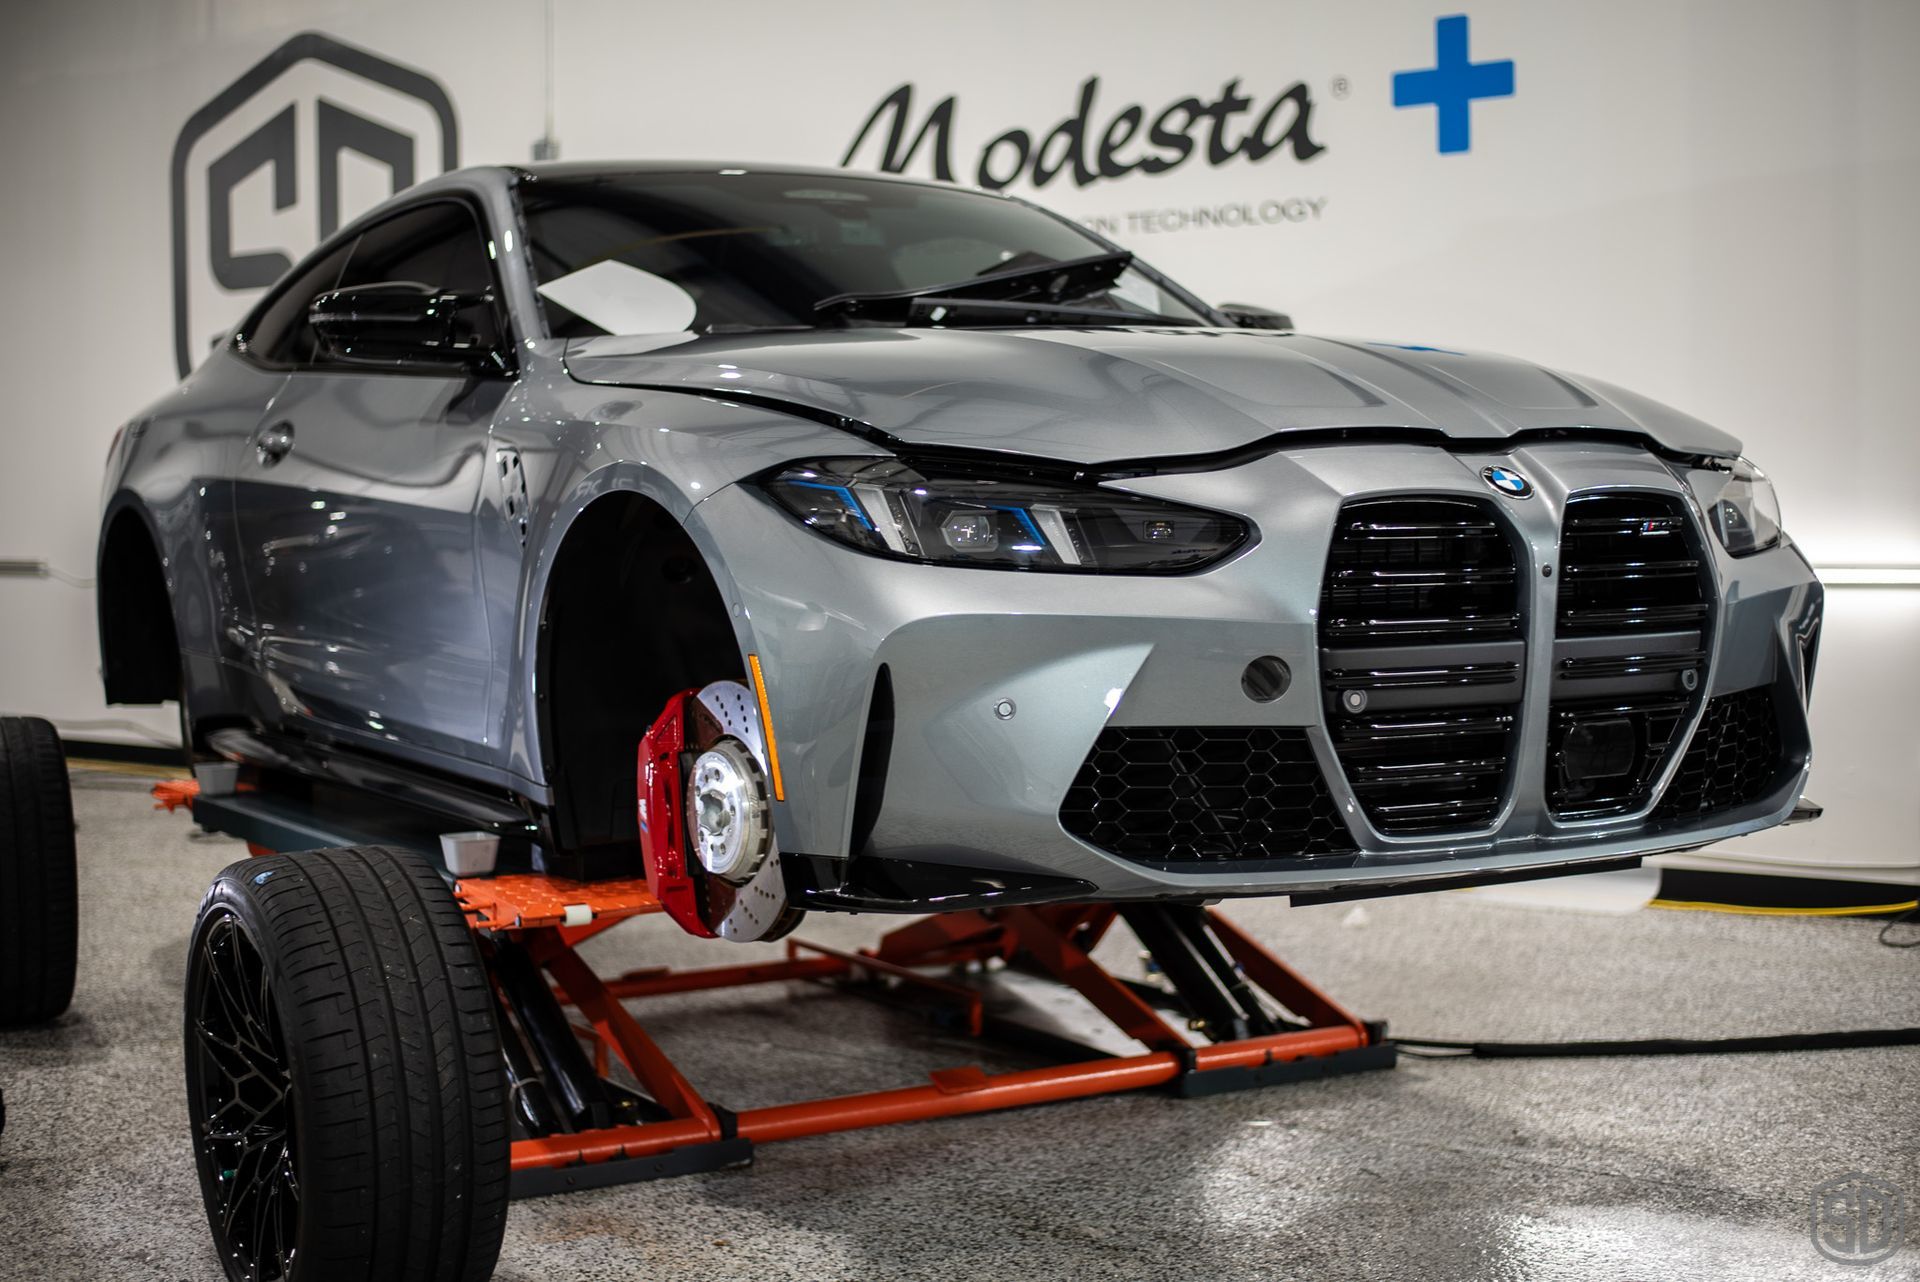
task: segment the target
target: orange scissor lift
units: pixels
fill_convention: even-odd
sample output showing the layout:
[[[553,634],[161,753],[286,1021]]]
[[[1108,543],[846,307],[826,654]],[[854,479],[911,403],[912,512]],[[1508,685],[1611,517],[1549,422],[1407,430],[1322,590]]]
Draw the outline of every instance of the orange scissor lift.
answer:
[[[852,952],[790,938],[781,959],[690,969],[644,969],[604,978],[580,955],[579,944],[630,919],[664,911],[644,880],[574,881],[543,874],[512,874],[451,880],[494,983],[517,1120],[511,1158],[513,1196],[534,1196],[746,1164],[759,1144],[899,1122],[954,1116],[1154,1087],[1193,1096],[1393,1066],[1396,1053],[1383,1028],[1349,1013],[1217,912],[1194,904],[995,906],[917,918],[882,935],[876,946]],[[1014,1040],[1060,1062],[1001,1073],[970,1065],[944,1069],[903,1087],[731,1112],[706,1098],[652,1038],[627,1004],[658,996],[798,980],[841,982],[847,991],[906,1003],[973,1037]],[[242,837],[256,855],[364,841],[379,832],[333,832],[275,811],[272,798],[249,792],[211,798],[186,781],[155,787],[165,807],[189,806],[201,827]],[[1138,1048],[1121,1054],[998,1017],[989,980],[1004,972],[1081,998]],[[1161,983],[1122,980],[1092,959],[1094,948],[1122,920],[1138,938]]]

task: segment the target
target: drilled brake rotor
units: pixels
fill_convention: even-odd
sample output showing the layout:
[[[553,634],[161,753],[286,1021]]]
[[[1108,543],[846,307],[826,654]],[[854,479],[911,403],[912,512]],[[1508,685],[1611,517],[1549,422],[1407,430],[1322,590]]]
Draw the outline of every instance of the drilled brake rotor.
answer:
[[[686,777],[687,869],[698,885],[701,920],[716,936],[739,942],[777,939],[791,930],[805,914],[789,905],[772,823],[768,783],[770,766],[754,693],[740,682],[721,681],[701,689],[687,722],[686,749],[693,759]]]

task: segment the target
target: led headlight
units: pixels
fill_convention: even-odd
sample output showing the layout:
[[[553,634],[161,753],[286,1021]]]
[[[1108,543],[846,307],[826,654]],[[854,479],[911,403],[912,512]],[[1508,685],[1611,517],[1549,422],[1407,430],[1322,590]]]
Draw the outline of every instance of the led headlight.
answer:
[[[1688,481],[1725,549],[1736,558],[1759,552],[1777,545],[1781,537],[1780,511],[1774,487],[1763,472],[1743,457],[1729,460],[1714,460],[1708,468],[1690,471]]]
[[[1247,541],[1249,525],[1235,517],[1099,488],[908,462],[893,458],[829,458],[787,466],[759,480],[760,488],[780,506],[816,532],[875,555],[925,562],[1072,573],[1165,573],[1191,570],[1222,559]]]

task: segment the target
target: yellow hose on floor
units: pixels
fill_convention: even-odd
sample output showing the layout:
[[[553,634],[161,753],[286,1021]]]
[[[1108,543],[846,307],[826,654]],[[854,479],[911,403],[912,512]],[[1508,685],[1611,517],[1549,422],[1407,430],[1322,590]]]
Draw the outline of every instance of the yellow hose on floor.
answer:
[[[1782,907],[1743,906],[1711,902],[1667,900],[1656,898],[1649,901],[1649,907],[1677,910],[1713,912],[1739,915],[1828,917],[1835,916],[1896,914],[1920,907],[1920,900],[1881,905],[1795,908]]]

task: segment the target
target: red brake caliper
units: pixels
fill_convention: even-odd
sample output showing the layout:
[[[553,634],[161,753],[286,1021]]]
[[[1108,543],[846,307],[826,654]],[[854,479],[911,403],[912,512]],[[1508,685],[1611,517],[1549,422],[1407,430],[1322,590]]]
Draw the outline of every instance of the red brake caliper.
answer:
[[[715,933],[702,921],[697,887],[688,869],[687,828],[683,811],[685,793],[682,762],[686,747],[686,716],[699,691],[692,688],[674,696],[641,741],[638,759],[638,820],[648,887],[670,917],[687,932],[698,937],[713,938]]]

